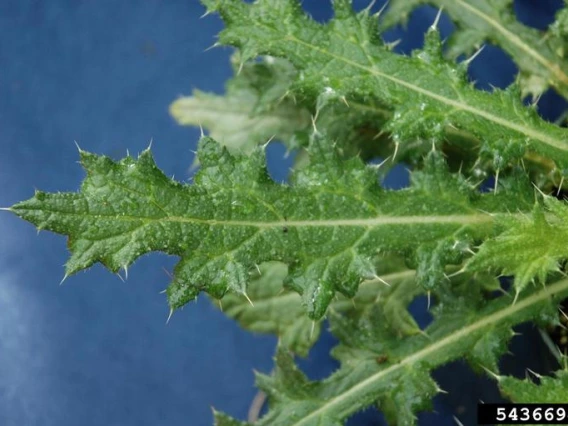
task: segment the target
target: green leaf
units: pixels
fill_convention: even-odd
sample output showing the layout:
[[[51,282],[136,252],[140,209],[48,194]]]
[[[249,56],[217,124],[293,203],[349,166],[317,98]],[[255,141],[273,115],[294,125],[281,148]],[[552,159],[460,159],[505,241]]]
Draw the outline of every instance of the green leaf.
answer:
[[[379,252],[397,252],[411,256],[424,244],[429,245],[448,239],[457,244],[444,257],[448,262],[459,260],[467,254],[468,245],[493,234],[494,214],[508,208],[507,197],[479,194],[472,188],[462,187],[462,194],[444,195],[439,186],[432,188],[421,184],[402,191],[385,191],[378,186],[375,169],[354,158],[345,162],[325,139],[315,135],[309,150],[312,160],[309,166],[293,175],[292,186],[277,184],[268,177],[262,148],[258,148],[249,156],[233,155],[209,138],[202,138],[198,154],[202,167],[191,186],[180,184],[166,177],[156,166],[149,151],[144,151],[137,160],[128,157],[118,162],[81,151],[81,163],[88,173],[80,192],[49,194],[38,191],[32,199],[14,205],[10,210],[39,228],[68,235],[71,257],[66,265],[66,276],[100,262],[114,272],[127,267],[142,254],[152,251],[160,251],[181,257],[166,293],[172,309],[180,308],[204,290],[216,298],[222,298],[229,289],[245,296],[250,272],[264,261],[282,261],[290,266],[286,284],[303,296],[302,301],[312,319],[322,318],[336,291],[353,298],[361,281],[375,276],[372,258]],[[440,162],[433,161],[434,172],[448,181],[455,179]]]
[[[515,279],[514,284],[517,294],[535,279],[545,283],[548,273],[559,271],[559,263],[568,258],[568,208],[565,202],[544,195],[544,206],[538,205],[534,208],[532,215],[503,216],[498,224],[505,229],[494,238],[486,241],[480,248],[476,255],[470,259],[467,265],[467,269],[481,271],[492,269],[501,271],[505,275],[514,275]]]
[[[238,75],[228,82],[226,95],[222,96],[197,91],[193,91],[193,96],[182,97],[171,104],[170,111],[179,124],[185,125],[202,126],[210,131],[210,136],[233,151],[250,152],[259,144],[265,143],[272,138],[287,141],[290,148],[298,144],[293,142],[295,132],[306,128],[311,124],[310,115],[307,110],[296,105],[292,99],[285,97],[296,72],[289,62],[276,58],[266,57],[260,62],[247,63],[242,66]],[[239,61],[237,57],[233,62]]]
[[[307,356],[308,351],[317,340],[320,332],[320,326],[316,324],[305,315],[301,302],[301,297],[297,293],[284,290],[283,282],[287,275],[287,266],[279,262],[270,262],[259,265],[259,275],[249,283],[247,293],[251,302],[236,294],[229,294],[224,297],[222,303],[223,312],[240,323],[242,327],[254,332],[265,333],[271,333],[279,336],[281,345],[302,356]]]
[[[350,104],[331,102],[332,98],[325,94],[315,99],[309,99],[301,104],[290,92],[292,84],[298,73],[287,60],[266,56],[257,61],[243,63],[238,52],[231,58],[236,75],[227,83],[225,95],[220,96],[195,90],[192,96],[182,97],[170,105],[170,112],[180,125],[200,126],[208,130],[210,136],[225,146],[232,152],[250,152],[256,146],[274,138],[284,143],[289,151],[307,145],[312,126],[311,116],[316,105],[318,113],[314,119],[319,128],[325,128],[328,137],[340,143],[344,156],[349,157],[360,154],[363,159],[389,156],[393,149],[391,141],[384,135],[380,135],[382,126],[392,114],[389,110],[368,102],[351,100]],[[418,151],[399,149],[397,160],[415,160],[422,157],[431,147],[427,144],[420,143],[426,148]],[[298,165],[305,157],[305,151],[300,151]],[[381,170],[385,173],[393,162],[389,162]]]
[[[500,376],[498,379],[498,384],[503,395],[515,403],[548,403],[565,404],[568,399],[568,371],[564,369],[556,372],[555,377],[543,376],[538,375],[540,384],[536,384],[529,378],[522,380],[508,376]]]
[[[433,407],[432,401],[440,389],[430,375],[427,366],[419,363],[411,367],[407,367],[400,377],[385,396],[378,399],[378,406],[383,412],[389,424],[398,425],[409,425],[415,423],[416,418],[415,413],[420,411],[431,410]]]
[[[466,353],[466,358],[471,367],[478,373],[482,372],[482,368],[486,368],[492,371],[498,371],[498,365],[500,356],[506,352],[508,340],[512,337],[513,334],[510,329],[503,329],[499,327],[488,327],[487,331],[480,337],[471,348],[470,352]]]
[[[237,420],[233,419],[226,415],[220,412],[214,410],[213,412],[214,416],[214,425],[217,426],[246,426],[251,424],[246,422],[241,422]]]
[[[379,320],[381,316],[380,309],[375,309],[371,315],[365,315],[358,319],[350,319],[342,315],[331,314],[332,331],[339,336],[341,343],[332,353],[341,361],[341,368],[325,380],[310,382],[296,367],[291,356],[281,348],[276,357],[276,371],[274,376],[258,375],[257,384],[270,396],[270,411],[254,425],[261,426],[303,426],[340,425],[351,415],[377,402],[380,409],[385,411],[390,421],[400,424],[415,424],[417,411],[428,407],[433,396],[440,390],[429,376],[431,371],[446,363],[466,356],[489,332],[498,330],[504,342],[496,348],[497,353],[489,354],[483,365],[490,365],[495,355],[501,353],[501,348],[512,335],[511,327],[541,316],[543,311],[557,310],[557,303],[568,295],[568,280],[562,280],[543,288],[537,288],[525,293],[513,304],[513,297],[505,296],[488,302],[480,300],[476,304],[466,300],[455,299],[453,304],[440,303],[436,308],[434,322],[421,334],[400,341],[396,336],[388,334]]]
[[[512,0],[392,0],[390,4],[381,26],[388,28],[396,24],[405,22],[413,9],[421,5],[431,5],[441,9],[448,14],[458,28],[451,37],[448,43],[448,53],[450,57],[455,58],[462,54],[471,54],[486,42],[499,46],[513,59],[520,71],[523,94],[531,94],[535,97],[540,95],[551,86],[568,99],[568,63],[564,57],[564,43],[556,37],[551,37],[536,29],[525,26],[516,19]],[[553,34],[561,35],[566,12],[561,12],[551,30]]]
[[[258,276],[251,279],[247,292],[250,301],[237,294],[228,294],[223,298],[222,307],[224,313],[239,322],[242,327],[255,332],[278,335],[280,345],[301,356],[307,356],[309,350],[318,339],[322,323],[310,320],[304,313],[300,295],[285,288],[284,283],[287,273],[287,266],[278,262],[269,262],[259,265]],[[416,334],[420,329],[408,311],[407,306],[423,289],[416,284],[414,271],[403,268],[400,261],[390,258],[380,262],[388,267],[376,267],[380,276],[362,282],[356,295],[351,299],[341,296],[332,302],[331,309],[337,312],[345,312],[353,310],[363,313],[376,304],[380,304],[383,310],[386,324],[401,337]]]
[[[568,166],[568,132],[541,119],[533,108],[523,106],[517,85],[504,91],[496,90],[492,93],[476,90],[466,79],[465,64],[456,65],[443,58],[439,33],[433,28],[427,33],[424,49],[416,52],[410,57],[395,54],[380,41],[376,20],[366,9],[359,13],[354,13],[348,0],[334,1],[335,16],[329,23],[322,25],[310,19],[295,0],[271,1],[263,0],[248,4],[240,0],[204,0],[209,11],[218,11],[228,27],[220,33],[220,43],[237,46],[245,59],[267,54],[287,59],[300,71],[292,89],[299,96],[317,97],[325,93],[332,94],[336,102],[353,98],[373,100],[392,107],[395,113],[388,127],[396,143],[400,143],[420,137],[439,142],[443,137],[445,128],[451,126],[479,137],[486,151],[493,154],[496,169],[500,169],[510,162],[520,158],[529,150],[551,158],[561,167]]]
[[[378,306],[382,313],[384,324],[390,333],[401,338],[420,333],[420,328],[408,310],[408,305],[419,295],[425,292],[424,288],[418,285],[415,271],[407,270],[402,270],[388,274],[381,274],[379,278],[362,283],[358,292],[352,303],[351,311],[356,311],[358,315],[367,315],[369,311]],[[337,312],[341,312],[336,302],[331,307]]]
[[[564,7],[558,10],[556,14],[555,20],[550,26],[550,32],[553,36],[557,38],[560,45],[557,49],[556,52],[558,56],[565,57],[568,53],[566,50],[566,43],[568,40],[568,1],[564,0]]]

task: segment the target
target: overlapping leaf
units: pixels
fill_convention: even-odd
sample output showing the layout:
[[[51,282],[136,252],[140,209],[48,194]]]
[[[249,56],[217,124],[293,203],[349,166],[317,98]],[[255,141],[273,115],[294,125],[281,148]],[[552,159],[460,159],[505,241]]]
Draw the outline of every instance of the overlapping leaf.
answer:
[[[236,294],[229,294],[224,297],[222,303],[223,312],[228,316],[237,320],[242,327],[255,332],[276,334],[280,339],[281,345],[302,356],[306,356],[309,349],[319,337],[320,327],[307,317],[302,306],[300,294],[284,289],[284,281],[287,275],[287,266],[279,262],[269,262],[259,266],[259,276],[252,279],[248,286],[247,293],[251,302]]]
[[[359,153],[364,160],[380,156],[387,157],[394,149],[386,135],[381,135],[382,126],[391,115],[389,110],[372,103],[357,102],[352,99],[349,104],[334,101],[333,96],[324,93],[316,99],[305,99],[301,104],[291,91],[291,86],[297,76],[294,67],[284,59],[264,56],[260,61],[239,62],[241,56],[237,53],[231,58],[236,75],[227,84],[227,91],[223,96],[195,91],[192,96],[182,97],[170,105],[171,115],[182,125],[200,126],[209,131],[209,135],[233,152],[248,152],[272,139],[283,142],[289,151],[307,145],[314,124],[326,130],[327,136],[340,144],[344,155],[348,158]],[[420,159],[430,147],[424,143],[413,146],[413,150],[401,148],[398,153],[397,160]],[[300,151],[298,163],[304,161],[305,151]],[[426,149],[416,149],[417,145]]]
[[[294,79],[296,72],[289,62],[276,58],[266,57],[260,62],[250,62],[235,70],[239,73],[227,84],[227,91],[224,96],[194,91],[193,96],[180,98],[171,105],[170,111],[174,118],[182,125],[202,126],[210,131],[210,136],[233,151],[250,152],[259,144],[264,143],[274,137],[279,140],[287,141],[290,149],[298,145],[294,142],[295,132],[306,129],[310,124],[310,115],[306,109],[295,104],[292,99],[285,97],[290,85]],[[233,59],[233,63],[239,60],[238,56]]]
[[[551,32],[558,36],[555,37],[524,25],[517,20],[513,8],[513,0],[394,0],[389,3],[389,7],[382,23],[387,28],[398,23],[404,23],[413,9],[420,5],[428,4],[444,10],[451,18],[458,28],[451,37],[448,44],[448,53],[450,57],[455,58],[464,53],[469,55],[486,43],[493,43],[504,49],[512,58],[521,72],[521,84],[523,93],[538,96],[551,86],[568,99],[568,62],[565,57],[567,53],[565,49],[566,41],[561,38],[563,25],[567,11],[559,12],[558,20],[552,25]]]
[[[300,71],[293,88],[298,96],[318,97],[322,94],[332,94],[337,100],[353,98],[375,100],[394,109],[394,115],[388,127],[395,141],[402,143],[421,136],[438,142],[443,136],[445,127],[452,126],[480,137],[485,147],[484,152],[492,153],[497,170],[530,150],[551,158],[562,167],[568,166],[568,132],[541,119],[534,109],[528,108],[522,104],[518,87],[514,86],[504,91],[496,90],[491,93],[476,90],[466,79],[465,68],[445,60],[442,55],[442,44],[437,31],[433,28],[428,32],[424,49],[408,57],[393,53],[380,41],[376,17],[370,16],[367,9],[359,13],[354,13],[349,0],[334,1],[335,16],[329,23],[322,25],[312,20],[304,13],[296,0],[271,1],[263,0],[248,4],[240,0],[204,0],[209,11],[218,11],[225,21],[227,27],[220,35],[221,43],[238,46],[244,60],[265,54],[287,58]]]
[[[258,276],[251,279],[247,292],[251,302],[236,294],[229,294],[224,297],[222,303],[223,312],[230,317],[236,319],[242,327],[255,332],[275,334],[279,337],[280,345],[301,356],[307,356],[309,350],[319,337],[322,323],[310,320],[304,313],[300,295],[285,288],[284,283],[287,273],[287,266],[277,261],[259,265]],[[416,334],[420,329],[406,308],[412,300],[424,290],[416,284],[414,271],[406,269],[398,259],[388,258],[381,261],[381,265],[377,266],[378,277],[362,282],[356,295],[351,300],[341,296],[331,303],[331,309],[336,312],[345,312],[355,310],[360,313],[368,311],[373,305],[380,304],[387,326],[401,337]]]
[[[283,350],[279,351],[276,358],[277,369],[274,376],[258,375],[257,384],[270,396],[270,411],[254,425],[298,426],[342,425],[345,419],[354,413],[377,402],[393,424],[415,425],[417,412],[428,407],[439,389],[430,376],[430,371],[450,361],[466,356],[491,334],[500,336],[499,344],[486,352],[481,352],[477,362],[490,369],[495,358],[502,354],[508,340],[513,334],[511,326],[556,312],[558,301],[568,295],[568,280],[562,280],[543,288],[537,288],[525,293],[513,304],[512,297],[504,296],[489,302],[478,297],[476,302],[468,297],[461,298],[446,293],[446,300],[440,300],[435,313],[436,319],[423,333],[401,341],[384,327],[379,308],[367,315],[353,319],[340,315],[331,315],[332,331],[341,339],[341,345],[332,352],[341,362],[341,368],[324,381],[311,382],[297,369],[291,356]]]

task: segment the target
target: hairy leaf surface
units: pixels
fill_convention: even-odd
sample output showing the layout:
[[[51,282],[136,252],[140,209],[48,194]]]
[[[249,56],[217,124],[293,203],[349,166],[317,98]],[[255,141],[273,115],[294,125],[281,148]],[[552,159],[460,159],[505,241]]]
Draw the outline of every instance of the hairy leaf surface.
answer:
[[[405,254],[419,266],[430,259],[419,254],[422,247],[436,246],[437,264],[423,265],[420,283],[427,286],[447,263],[460,263],[473,243],[493,234],[494,214],[520,205],[516,198],[477,193],[467,182],[450,174],[442,158],[434,151],[428,156],[425,169],[414,174],[412,188],[400,191],[385,191],[378,186],[375,168],[363,164],[359,159],[342,160],[326,140],[315,135],[309,149],[312,161],[309,166],[295,173],[290,186],[276,183],[268,177],[262,148],[257,148],[250,156],[233,155],[210,138],[201,139],[198,156],[202,165],[193,185],[184,185],[167,178],[156,166],[149,151],[144,151],[137,160],[128,157],[117,163],[108,158],[81,151],[81,163],[88,173],[80,192],[49,194],[38,191],[32,199],[14,205],[10,210],[41,228],[68,235],[71,257],[66,265],[66,276],[100,262],[113,271],[128,267],[137,257],[153,250],[181,256],[167,293],[171,309],[177,309],[196,297],[202,289],[220,299],[228,290],[245,295],[250,273],[259,263],[277,260],[289,265],[286,285],[303,295],[302,300],[312,318],[321,318],[337,291],[348,297],[354,296],[361,281],[375,277],[376,271],[371,258],[379,252],[397,252]]]

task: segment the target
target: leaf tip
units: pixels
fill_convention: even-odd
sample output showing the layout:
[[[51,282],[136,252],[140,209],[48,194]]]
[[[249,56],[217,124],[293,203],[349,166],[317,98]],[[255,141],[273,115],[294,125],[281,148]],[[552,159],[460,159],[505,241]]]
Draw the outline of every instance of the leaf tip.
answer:
[[[200,163],[204,167],[211,165],[216,165],[224,154],[225,148],[214,140],[214,139],[208,136],[202,136],[199,141],[198,144],[197,156]]]
[[[84,169],[88,171],[89,167],[93,166],[100,157],[95,154],[89,152],[81,149],[80,148],[79,153],[80,158],[79,163],[82,165]]]

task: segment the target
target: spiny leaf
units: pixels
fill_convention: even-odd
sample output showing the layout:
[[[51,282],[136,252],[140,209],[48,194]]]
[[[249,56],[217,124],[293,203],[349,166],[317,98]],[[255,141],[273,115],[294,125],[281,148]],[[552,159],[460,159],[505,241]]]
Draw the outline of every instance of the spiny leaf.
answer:
[[[391,114],[388,110],[373,104],[353,101],[349,104],[329,102],[331,98],[325,94],[315,99],[306,99],[302,104],[289,92],[297,73],[289,62],[280,58],[264,57],[259,61],[243,62],[238,52],[231,58],[236,75],[226,85],[226,93],[222,96],[194,91],[193,96],[180,98],[171,104],[170,111],[179,124],[200,126],[209,131],[209,135],[233,152],[250,152],[256,146],[273,139],[283,142],[289,151],[307,146],[313,125],[310,115],[315,113],[316,103],[318,114],[313,119],[318,128],[324,128],[329,138],[338,142],[345,158],[360,154],[364,160],[380,156],[387,157],[392,151],[392,145],[386,136],[379,135],[382,125]],[[411,151],[400,149],[398,160],[420,159],[430,147],[425,150]],[[296,164],[301,165],[307,154],[303,150],[298,153]],[[381,169],[386,172],[393,161]]]
[[[419,168],[423,157],[431,149],[431,144],[419,138],[395,145],[384,125],[392,116],[392,111],[369,98],[338,98],[336,93],[325,91],[314,98],[293,96],[292,84],[298,73],[287,60],[266,56],[257,61],[243,62],[238,51],[232,56],[233,68],[236,74],[227,84],[227,93],[223,96],[194,91],[193,96],[180,98],[170,106],[170,111],[180,124],[200,126],[208,130],[210,135],[232,151],[239,150],[247,152],[273,138],[285,144],[288,150],[307,146],[313,126],[324,129],[329,138],[337,142],[339,151],[347,158],[358,154],[364,160],[390,157],[388,161],[379,169],[384,176],[395,163],[404,162]],[[461,169],[466,173],[473,168],[477,178],[484,169],[493,170],[493,166],[486,161],[474,161],[479,151],[479,140],[473,135],[449,126],[445,129],[446,139],[441,148],[451,162],[454,170]],[[548,174],[555,168],[552,162],[534,154],[526,154],[524,159],[528,173],[549,181],[556,176]],[[300,168],[308,156],[303,148],[296,156],[296,166]],[[312,113],[314,122],[309,119]]]
[[[471,258],[467,265],[468,270],[482,270],[495,269],[500,271],[505,275],[515,275],[514,285],[517,293],[521,291],[535,278],[544,283],[549,273],[558,271],[560,261],[568,259],[568,208],[565,202],[557,200],[549,196],[544,196],[544,206],[538,205],[534,208],[532,215],[504,216],[499,224],[505,229],[498,236],[485,242],[475,256]]]
[[[297,98],[289,94],[296,72],[289,62],[280,58],[263,57],[261,61],[250,61],[243,64],[239,62],[240,55],[236,54],[232,59],[236,74],[228,83],[225,95],[220,96],[195,90],[192,96],[180,98],[171,104],[170,112],[180,125],[200,126],[209,131],[209,135],[233,152],[249,152],[256,146],[273,139],[283,142],[289,151],[301,147],[306,147],[314,125],[325,130],[329,138],[336,141],[345,158],[358,154],[364,159],[372,159],[378,156],[387,157],[393,152],[392,140],[380,129],[392,114],[389,110],[372,103],[351,99],[349,103],[331,101],[333,97],[325,93],[315,99],[305,99],[301,104]],[[418,141],[415,145],[408,144],[398,149],[396,160],[417,164],[430,148],[429,144]],[[394,158],[380,169],[384,174],[395,163]],[[303,150],[298,153],[297,164],[301,164],[306,155]],[[468,148],[475,151],[477,141],[468,139]],[[314,114],[314,123],[310,117],[310,113]]]
[[[394,425],[412,425],[416,420],[415,412],[431,410],[433,406],[433,399],[439,391],[439,387],[431,377],[427,366],[419,363],[407,369],[392,387],[386,396],[378,399],[378,408],[382,410],[388,423]]]
[[[556,372],[554,377],[546,376],[539,376],[540,384],[536,384],[528,377],[524,380],[508,376],[500,376],[498,379],[498,384],[502,394],[515,403],[550,403],[565,404],[568,399],[568,371],[564,369]]]
[[[481,373],[484,367],[491,371],[498,371],[498,365],[500,357],[506,352],[508,340],[514,335],[510,329],[505,329],[488,327],[487,331],[477,340],[465,357],[470,365],[476,372]]]
[[[458,28],[449,40],[448,53],[450,57],[455,58],[464,53],[469,55],[481,47],[485,42],[494,44],[504,49],[516,63],[521,73],[521,83],[523,94],[531,94],[535,97],[543,93],[551,86],[568,99],[568,63],[564,57],[564,44],[558,38],[547,35],[533,28],[527,27],[518,21],[512,8],[513,0],[394,0],[389,3],[389,8],[381,24],[386,28],[405,22],[410,12],[418,6],[428,4],[441,9],[448,14]],[[551,31],[560,33],[563,26],[563,15],[559,15],[559,20],[554,24]]]
[[[272,1],[262,0],[247,4],[240,0],[204,0],[209,11],[218,11],[228,27],[220,33],[220,42],[239,47],[244,59],[266,54],[285,58],[291,61],[300,72],[293,89],[300,96],[316,97],[323,93],[332,93],[337,101],[353,97],[374,100],[394,107],[394,115],[388,127],[395,141],[402,143],[420,136],[440,142],[446,127],[452,126],[480,137],[488,152],[494,153],[495,167],[499,168],[531,151],[550,157],[561,167],[568,167],[568,132],[541,119],[535,110],[522,105],[518,86],[513,86],[506,91],[496,90],[492,93],[476,90],[466,79],[466,65],[456,65],[443,59],[441,42],[437,30],[433,28],[427,33],[424,49],[408,57],[393,53],[380,41],[375,17],[370,16],[367,9],[359,13],[354,13],[348,0],[334,1],[335,18],[323,26],[310,19],[295,0]]]
[[[288,285],[300,294],[311,318],[320,319],[337,291],[348,297],[354,296],[361,281],[373,277],[375,272],[371,259],[378,251],[404,253],[411,256],[424,244],[429,245],[441,240],[462,241],[467,245],[493,234],[493,214],[508,208],[508,196],[480,195],[473,188],[456,196],[422,185],[401,191],[385,191],[378,186],[375,171],[355,157],[345,162],[327,141],[315,135],[309,149],[312,161],[309,166],[293,175],[292,186],[278,184],[270,179],[266,170],[263,150],[259,147],[249,156],[233,155],[207,136],[201,140],[198,154],[202,167],[191,186],[174,182],[158,170],[148,150],[136,160],[128,157],[118,162],[81,151],[81,162],[88,173],[80,192],[49,194],[38,192],[29,200],[16,204],[10,210],[41,228],[68,235],[71,257],[66,265],[66,276],[100,262],[114,272],[127,267],[139,256],[150,251],[160,251],[181,257],[166,293],[172,309],[180,308],[203,290],[220,299],[229,289],[245,296],[250,272],[258,264],[270,260],[283,261],[289,265]],[[459,243],[443,255],[449,260],[458,260],[467,254]],[[455,178],[446,170],[441,174],[449,181]],[[444,164],[433,162],[439,168]]]
[[[284,284],[287,273],[287,266],[278,262],[270,262],[259,265],[259,275],[249,283],[247,293],[252,303],[237,294],[228,294],[223,298],[222,307],[224,313],[240,322],[241,326],[254,332],[277,334],[281,346],[301,356],[307,356],[309,350],[318,339],[322,323],[313,321],[304,315],[300,294],[285,289]],[[415,335],[420,329],[408,311],[407,306],[423,289],[416,284],[414,271],[402,267],[399,262],[389,257],[380,263],[386,267],[377,266],[379,276],[362,282],[357,293],[352,300],[341,296],[331,304],[331,309],[337,312],[345,312],[355,309],[359,312],[365,312],[379,302],[384,312],[385,322],[399,336]]]
[[[301,302],[300,294],[284,290],[283,283],[287,273],[287,265],[277,262],[271,262],[259,265],[259,276],[251,281],[248,286],[247,293],[252,303],[237,294],[228,294],[223,298],[222,307],[225,314],[239,321],[242,327],[254,332],[271,333],[279,336],[281,345],[302,356],[307,356],[308,351],[319,337],[320,325],[316,324],[305,315]]]
[[[511,326],[540,317],[542,311],[556,310],[558,301],[568,295],[568,280],[562,280],[543,288],[537,288],[525,293],[513,305],[511,297],[505,296],[480,305],[463,303],[456,306],[439,305],[437,318],[425,331],[425,335],[416,335],[401,342],[393,336],[387,341],[381,323],[376,321],[380,316],[380,311],[376,310],[373,316],[351,321],[340,315],[331,315],[332,331],[340,337],[342,344],[332,352],[342,363],[341,368],[323,381],[311,382],[298,370],[289,354],[281,348],[276,357],[277,368],[274,376],[259,375],[256,382],[270,397],[270,411],[254,425],[261,426],[301,426],[342,425],[344,420],[354,413],[377,402],[382,403],[378,408],[386,410],[391,420],[396,420],[401,424],[415,425],[416,410],[424,408],[439,389],[429,377],[429,372],[439,366],[467,355],[489,330],[498,330],[505,340],[512,335]],[[377,339],[377,330],[384,340]],[[456,310],[457,306],[461,311],[460,315]],[[393,404],[399,409],[394,411]]]
[[[213,415],[214,413],[214,425],[217,426],[246,426],[251,424],[246,422],[241,422],[230,417],[220,412],[214,410]]]
[[[210,136],[233,151],[250,152],[257,144],[265,143],[272,138],[287,141],[290,149],[298,145],[293,142],[295,131],[306,129],[310,124],[310,116],[307,110],[294,104],[292,99],[285,97],[296,72],[289,62],[277,58],[265,57],[262,62],[250,62],[243,65],[238,75],[228,82],[226,95],[222,96],[194,91],[193,96],[180,98],[171,104],[170,111],[174,118],[182,125],[202,126],[209,130]],[[238,61],[238,57],[232,61]]]
[[[425,293],[424,288],[417,283],[415,270],[402,269],[397,272],[382,274],[376,278],[362,283],[359,290],[350,307],[350,311],[356,311],[358,315],[367,315],[370,310],[377,306],[382,312],[384,323],[390,333],[401,338],[414,335],[420,332],[420,328],[408,310],[408,305],[419,295]],[[335,302],[331,307],[337,312],[342,312],[339,305],[340,302]]]

